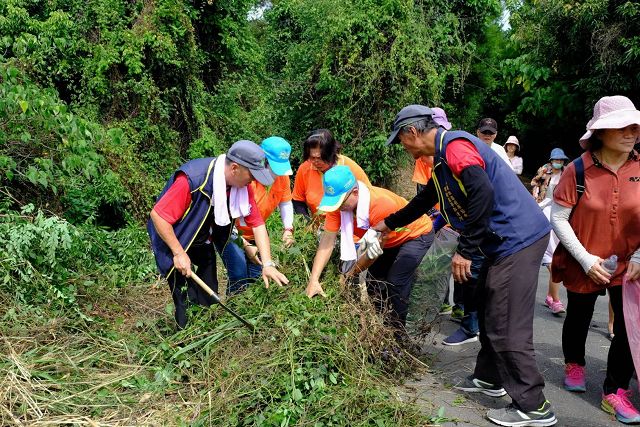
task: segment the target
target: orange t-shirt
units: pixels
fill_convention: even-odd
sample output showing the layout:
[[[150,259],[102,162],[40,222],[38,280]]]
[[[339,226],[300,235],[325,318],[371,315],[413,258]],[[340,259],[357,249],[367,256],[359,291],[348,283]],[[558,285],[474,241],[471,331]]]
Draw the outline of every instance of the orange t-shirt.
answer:
[[[590,153],[582,154],[584,164],[585,190],[571,216],[570,223],[579,240],[589,253],[605,259],[614,254],[618,256],[618,267],[612,278],[609,286],[620,285],[630,257],[640,246],[640,160],[634,151],[634,159],[629,160],[614,172],[605,165],[595,165]],[[604,289],[589,278],[579,264],[563,247],[555,252],[552,263],[553,279],[558,282],[563,281],[566,288],[574,292],[583,293],[597,292]],[[562,174],[558,184],[554,190],[554,201],[565,207],[574,207],[577,202],[575,168],[572,162]]]
[[[253,188],[257,206],[264,221],[271,215],[280,203],[292,200],[292,196],[289,176],[277,176],[274,182],[270,187],[266,187],[255,180],[249,185]],[[247,226],[241,226],[238,219],[235,226],[241,231],[243,236],[248,240],[254,240],[252,228]]]
[[[292,196],[293,200],[304,202],[309,208],[312,214],[316,214],[323,195],[322,179],[323,175],[319,170],[315,169],[309,159],[301,164],[297,171],[295,178]],[[335,165],[345,165],[349,167],[356,179],[370,186],[370,182],[366,174],[360,166],[351,159],[343,155],[338,155],[338,159]]]
[[[370,192],[369,223],[373,226],[384,220],[389,215],[397,211],[407,205],[408,203],[405,199],[386,189],[378,187],[369,186]],[[422,216],[399,231],[391,231],[384,245],[385,249],[401,245],[405,242],[416,238],[431,231],[432,227],[432,221],[425,215]],[[341,224],[341,218],[340,211],[338,210],[326,214],[325,223],[325,230],[331,232],[339,232]],[[360,239],[368,230],[358,228],[356,219],[354,215],[354,235]]]
[[[433,157],[429,156],[423,156],[415,160],[414,174],[413,174],[412,181],[418,184],[426,185],[431,178],[433,161]]]

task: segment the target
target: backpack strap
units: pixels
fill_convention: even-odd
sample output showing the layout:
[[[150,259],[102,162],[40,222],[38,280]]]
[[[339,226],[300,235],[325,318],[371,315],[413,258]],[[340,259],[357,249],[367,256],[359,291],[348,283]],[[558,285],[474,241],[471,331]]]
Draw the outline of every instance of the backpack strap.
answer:
[[[584,163],[582,157],[580,156],[573,161],[575,169],[576,179],[576,187],[577,197],[576,206],[586,189],[585,185],[584,168]]]
[[[573,207],[569,216],[569,222],[572,218],[578,204],[580,200],[586,189],[585,185],[584,168],[584,163],[581,155],[573,161],[575,169],[576,179],[576,190],[577,196],[576,203]]]

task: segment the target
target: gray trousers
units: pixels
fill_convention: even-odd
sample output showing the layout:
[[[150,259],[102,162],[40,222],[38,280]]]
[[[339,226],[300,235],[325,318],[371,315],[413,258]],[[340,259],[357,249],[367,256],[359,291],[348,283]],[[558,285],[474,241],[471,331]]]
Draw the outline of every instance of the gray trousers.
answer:
[[[543,392],[544,380],[536,364],[533,343],[533,321],[535,300],[540,264],[549,239],[549,234],[523,250],[498,260],[489,260],[486,267],[486,280],[480,281],[478,291],[478,306],[481,349],[478,355],[474,375],[478,379],[498,385],[502,385],[519,409],[526,412],[538,409],[546,401]]]

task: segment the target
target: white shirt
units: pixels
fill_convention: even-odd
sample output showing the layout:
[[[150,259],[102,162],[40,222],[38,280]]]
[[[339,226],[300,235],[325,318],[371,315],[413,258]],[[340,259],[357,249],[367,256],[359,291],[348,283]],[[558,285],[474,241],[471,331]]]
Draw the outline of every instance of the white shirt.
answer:
[[[515,157],[509,159],[513,169],[516,174],[519,175],[522,173],[523,169],[523,162],[522,157],[517,156],[513,156]]]
[[[561,174],[562,173],[556,173],[558,174],[553,174],[549,181],[549,182],[545,196],[545,198],[553,199],[553,194],[555,187],[559,182]]]
[[[507,155],[506,152],[502,146],[496,143],[492,143],[490,147],[497,155],[503,159],[510,168],[512,170],[514,170],[510,160]]]

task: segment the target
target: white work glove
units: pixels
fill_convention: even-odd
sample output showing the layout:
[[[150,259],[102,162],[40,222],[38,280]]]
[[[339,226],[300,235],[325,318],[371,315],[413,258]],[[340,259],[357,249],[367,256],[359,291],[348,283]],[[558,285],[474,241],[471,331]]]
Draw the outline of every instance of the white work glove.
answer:
[[[364,245],[364,249],[366,252],[367,257],[371,260],[375,259],[381,255],[382,255],[383,251],[382,246],[381,248],[379,237],[382,234],[372,228],[370,228],[363,236],[360,241],[360,245]]]

